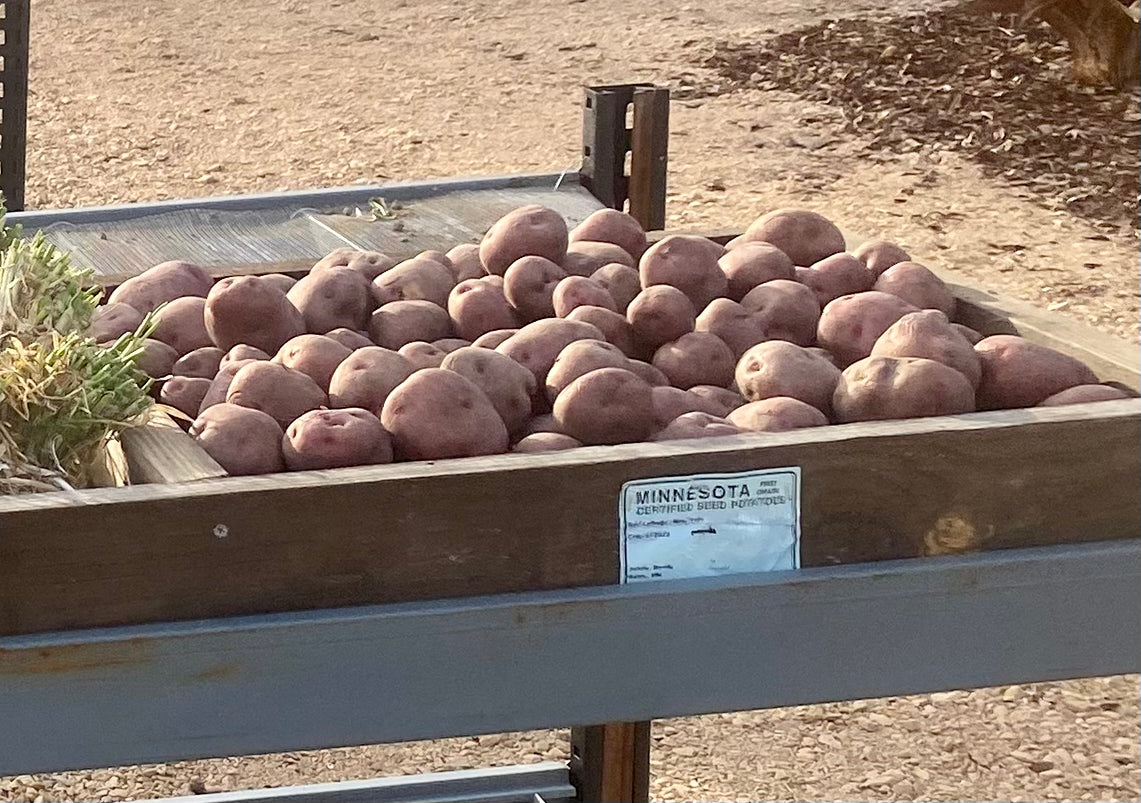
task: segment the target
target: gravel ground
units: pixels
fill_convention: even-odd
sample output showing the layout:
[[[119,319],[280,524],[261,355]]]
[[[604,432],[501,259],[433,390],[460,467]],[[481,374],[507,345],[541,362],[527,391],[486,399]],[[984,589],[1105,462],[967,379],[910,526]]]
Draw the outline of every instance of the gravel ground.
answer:
[[[979,283],[1137,341],[1140,336],[1137,238],[1128,230],[1107,232],[1062,210],[1047,210],[1029,189],[1000,184],[956,152],[887,152],[871,149],[863,134],[847,132],[839,109],[781,91],[749,88],[718,96],[685,95],[717,79],[696,57],[724,41],[751,42],[813,24],[825,15],[873,18],[916,10],[914,1],[825,3],[635,0],[613,5],[602,0],[395,0],[381,5],[363,0],[183,3],[176,0],[33,0],[28,206],[51,207],[460,175],[556,170],[578,164],[581,85],[635,80],[668,83],[680,93],[671,113],[669,225],[738,227],[775,205],[808,205],[828,213],[847,229],[898,240],[925,262],[961,270]],[[655,722],[654,800],[1137,800],[1139,796],[1139,677],[1131,676]],[[0,779],[0,801],[116,800],[566,758],[566,733],[541,732]]]

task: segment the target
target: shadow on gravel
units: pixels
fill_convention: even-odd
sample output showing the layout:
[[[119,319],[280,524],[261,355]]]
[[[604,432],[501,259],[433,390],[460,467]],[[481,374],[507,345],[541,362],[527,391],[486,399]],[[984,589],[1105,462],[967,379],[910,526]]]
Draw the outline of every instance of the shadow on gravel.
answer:
[[[848,132],[868,138],[870,148],[898,153],[934,149],[956,151],[979,163],[986,174],[1027,189],[1049,208],[1064,209],[1105,229],[1130,229],[1137,235],[1141,181],[1141,91],[1119,92],[1080,86],[1071,81],[1066,46],[1047,26],[1021,22],[1014,16],[979,12],[961,8],[886,20],[856,19],[829,21],[760,42],[716,43],[711,55],[706,48],[700,63],[720,76],[715,86],[697,89],[692,95],[716,96],[744,89],[781,90],[840,109]]]

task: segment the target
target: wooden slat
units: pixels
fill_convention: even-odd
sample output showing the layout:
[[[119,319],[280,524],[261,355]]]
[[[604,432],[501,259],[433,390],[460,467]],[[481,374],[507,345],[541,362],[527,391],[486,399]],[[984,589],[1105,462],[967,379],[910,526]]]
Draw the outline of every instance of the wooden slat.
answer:
[[[622,483],[633,479],[792,466],[802,467],[803,564],[819,565],[1008,547],[1136,537],[1141,513],[1141,399],[1116,402],[829,427],[704,441],[589,448],[545,455],[516,455],[148,486],[0,499],[0,566],[10,567],[0,588],[0,634],[605,584],[618,579],[617,499]]]
[[[123,431],[121,437],[129,468],[131,484],[162,483],[173,483],[228,476],[223,468],[218,464],[165,413],[156,408],[152,410],[146,423]]]

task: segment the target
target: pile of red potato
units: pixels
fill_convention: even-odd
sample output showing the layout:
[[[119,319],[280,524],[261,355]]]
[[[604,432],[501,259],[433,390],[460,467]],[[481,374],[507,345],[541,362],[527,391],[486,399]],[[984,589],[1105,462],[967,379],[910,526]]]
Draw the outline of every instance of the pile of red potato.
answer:
[[[614,210],[599,210],[571,231],[557,211],[530,205],[504,215],[481,241],[396,262],[382,254],[344,249],[330,253],[299,281],[280,274],[213,279],[197,265],[164,262],[117,287],[91,327],[94,339],[105,343],[138,326],[146,314],[162,305],[142,362],[162,401],[195,419],[189,433],[228,473],[236,475],[493,454],[777,431],[847,422],[961,414],[982,410],[1109,400],[1127,396],[1069,356],[1009,334],[984,337],[954,321],[956,300],[937,276],[891,242],[869,242],[849,254],[838,227],[810,210],[781,209],[762,216],[726,247],[699,236],[668,236],[651,246],[634,218]]]

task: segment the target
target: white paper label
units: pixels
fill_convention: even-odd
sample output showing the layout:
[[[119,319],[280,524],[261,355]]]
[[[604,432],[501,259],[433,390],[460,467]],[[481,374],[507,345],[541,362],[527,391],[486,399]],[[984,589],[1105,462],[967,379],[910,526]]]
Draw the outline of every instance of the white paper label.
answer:
[[[800,471],[799,466],[728,474],[655,478],[629,482],[623,486],[619,501],[620,545],[622,583],[626,583],[800,568]]]

